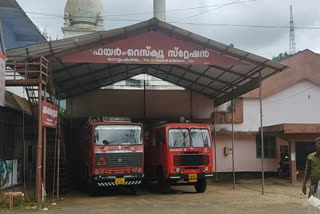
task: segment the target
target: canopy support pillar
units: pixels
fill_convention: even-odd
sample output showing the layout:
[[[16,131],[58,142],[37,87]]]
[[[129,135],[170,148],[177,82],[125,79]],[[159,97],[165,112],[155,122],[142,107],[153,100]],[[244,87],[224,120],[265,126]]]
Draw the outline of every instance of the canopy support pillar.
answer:
[[[261,71],[259,71],[259,89],[260,107],[260,126],[261,144],[261,156],[262,178],[262,195],[264,195],[264,181],[265,183],[264,174],[264,145],[263,128],[263,117],[262,100],[262,80]]]
[[[231,102],[232,112],[232,162],[233,178],[233,189],[235,189],[235,167],[234,152],[234,97],[233,97]]]

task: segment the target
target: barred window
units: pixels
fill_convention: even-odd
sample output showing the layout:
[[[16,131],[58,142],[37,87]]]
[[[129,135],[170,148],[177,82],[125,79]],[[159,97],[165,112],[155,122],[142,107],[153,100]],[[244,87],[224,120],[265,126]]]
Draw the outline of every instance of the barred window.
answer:
[[[274,135],[264,135],[263,140],[264,138],[264,158],[270,159],[275,158],[276,158],[276,136]],[[256,136],[256,150],[257,158],[261,158],[262,157],[261,144],[261,135],[259,134],[257,135]]]

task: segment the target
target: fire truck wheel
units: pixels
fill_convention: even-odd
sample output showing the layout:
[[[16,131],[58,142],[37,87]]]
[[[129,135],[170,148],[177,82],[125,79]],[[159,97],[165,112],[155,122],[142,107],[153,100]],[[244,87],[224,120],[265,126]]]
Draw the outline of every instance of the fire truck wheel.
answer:
[[[207,179],[205,178],[201,178],[203,179],[199,179],[198,181],[194,186],[197,192],[200,193],[204,193],[206,191],[207,185]]]
[[[165,179],[163,171],[161,168],[158,168],[157,171],[157,179],[159,191],[164,194],[166,194],[170,192],[170,184],[169,180]]]
[[[134,187],[135,194],[138,195],[142,195],[143,191],[142,190],[142,185],[138,185]]]
[[[88,195],[91,196],[96,196],[97,194],[97,189],[95,185],[91,184],[89,184],[88,187]]]

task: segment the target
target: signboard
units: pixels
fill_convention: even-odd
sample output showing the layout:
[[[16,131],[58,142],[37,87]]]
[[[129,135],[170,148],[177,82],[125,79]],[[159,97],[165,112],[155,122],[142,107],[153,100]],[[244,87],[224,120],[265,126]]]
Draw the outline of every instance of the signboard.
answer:
[[[0,54],[0,106],[5,106],[5,69],[6,57],[4,55]]]
[[[103,63],[126,64],[161,64],[184,65],[186,64],[191,65],[245,65],[245,64],[233,59],[202,48],[191,43],[188,43],[183,40],[178,40],[160,32],[148,32],[141,35],[135,36],[106,45],[63,57],[62,62],[85,63]]]
[[[57,126],[58,106],[57,108],[57,106],[44,101],[42,104],[42,125],[46,127],[52,128],[56,128]]]

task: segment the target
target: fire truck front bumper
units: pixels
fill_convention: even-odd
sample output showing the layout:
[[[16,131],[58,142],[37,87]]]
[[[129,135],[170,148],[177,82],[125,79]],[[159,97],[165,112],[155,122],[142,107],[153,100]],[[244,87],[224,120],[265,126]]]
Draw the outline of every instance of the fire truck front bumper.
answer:
[[[141,185],[144,178],[144,174],[142,173],[139,174],[121,175],[100,175],[92,176],[92,182],[96,184],[100,187],[108,187],[126,185]]]
[[[185,180],[189,180],[190,179],[190,175],[189,177],[190,174],[172,174],[169,176],[170,180],[181,180],[181,179]],[[200,179],[209,177],[213,177],[213,174],[211,173],[206,174],[200,173],[196,174],[192,174],[195,175],[196,175],[197,179]]]

